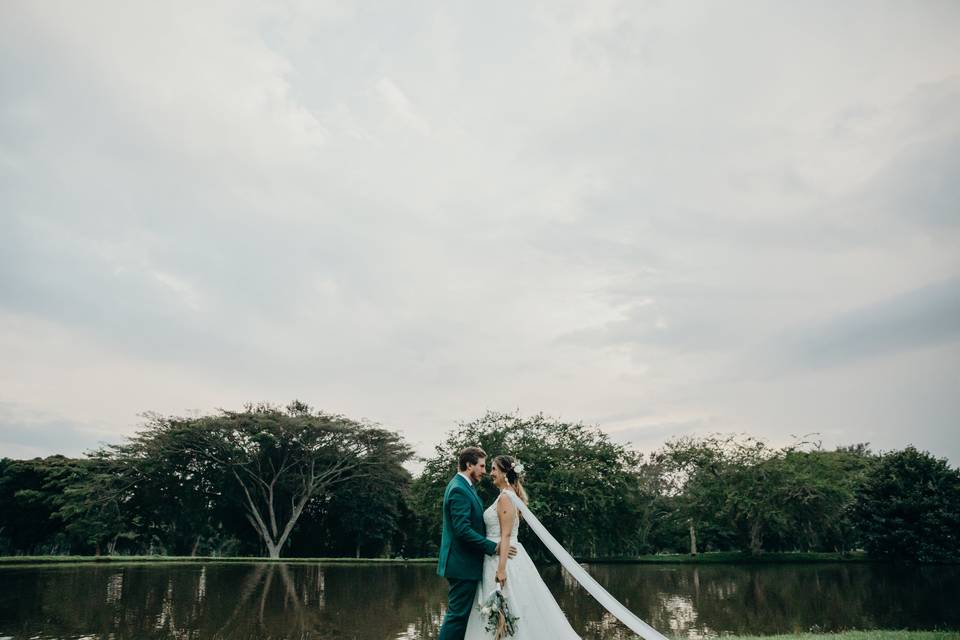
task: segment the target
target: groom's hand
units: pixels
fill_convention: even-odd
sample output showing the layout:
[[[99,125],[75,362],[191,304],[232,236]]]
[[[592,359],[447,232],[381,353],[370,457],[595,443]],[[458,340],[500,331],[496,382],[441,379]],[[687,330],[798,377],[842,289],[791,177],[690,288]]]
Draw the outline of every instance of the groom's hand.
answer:
[[[511,558],[515,557],[517,553],[517,549],[515,546],[511,545],[508,552],[508,557]],[[500,545],[501,544],[497,543],[494,555],[499,555],[500,549]]]

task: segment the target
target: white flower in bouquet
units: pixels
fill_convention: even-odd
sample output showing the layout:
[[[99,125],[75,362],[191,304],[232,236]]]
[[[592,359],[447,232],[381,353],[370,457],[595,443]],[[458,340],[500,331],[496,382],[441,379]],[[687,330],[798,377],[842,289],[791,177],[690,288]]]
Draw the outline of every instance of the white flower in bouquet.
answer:
[[[492,591],[483,604],[478,606],[484,621],[485,631],[494,633],[494,640],[501,640],[507,636],[512,636],[516,634],[517,624],[519,617],[512,614],[507,600],[498,584],[496,589]]]

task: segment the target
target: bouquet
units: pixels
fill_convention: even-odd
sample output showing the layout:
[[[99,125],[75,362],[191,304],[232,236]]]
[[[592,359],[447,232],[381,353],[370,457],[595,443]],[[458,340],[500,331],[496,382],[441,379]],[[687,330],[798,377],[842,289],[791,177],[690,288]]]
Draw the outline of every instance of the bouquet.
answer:
[[[494,640],[500,640],[507,636],[513,636],[516,632],[518,616],[512,615],[507,599],[502,592],[501,587],[498,583],[496,589],[491,592],[482,605],[477,605],[484,621],[484,627],[487,632],[494,632]]]

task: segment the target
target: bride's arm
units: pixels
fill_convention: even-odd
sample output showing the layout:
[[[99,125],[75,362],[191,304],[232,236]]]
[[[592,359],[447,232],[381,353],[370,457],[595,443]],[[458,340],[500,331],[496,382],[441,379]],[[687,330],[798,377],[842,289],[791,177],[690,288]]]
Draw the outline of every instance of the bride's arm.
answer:
[[[497,511],[500,527],[499,560],[496,575],[496,580],[501,586],[505,584],[506,580],[506,565],[510,548],[510,540],[514,522],[516,515],[516,508],[512,503],[507,495],[501,494],[498,499]]]

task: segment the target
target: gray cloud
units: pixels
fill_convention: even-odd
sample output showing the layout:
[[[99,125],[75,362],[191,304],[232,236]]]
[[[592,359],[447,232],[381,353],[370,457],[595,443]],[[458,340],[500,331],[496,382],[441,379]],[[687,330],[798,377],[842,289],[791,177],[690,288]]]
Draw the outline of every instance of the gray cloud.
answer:
[[[653,425],[638,426],[611,431],[610,436],[615,442],[627,443],[640,446],[651,443],[661,443],[672,438],[697,433],[701,435],[708,433],[709,425],[705,420],[689,420]]]
[[[465,7],[430,2],[361,9],[329,3],[186,5],[160,9],[104,4],[7,3],[0,25],[0,400],[49,416],[47,434],[62,420],[128,434],[141,410],[175,411],[292,398],[392,425],[426,447],[454,424],[490,408],[589,418],[612,430],[706,420],[711,427],[778,436],[802,419],[815,419],[838,438],[864,420],[894,446],[894,418],[911,407],[931,418],[927,441],[938,443],[956,405],[949,390],[931,383],[923,407],[903,394],[885,415],[860,416],[855,408],[875,404],[871,384],[893,402],[899,384],[944,375],[953,346],[959,231],[956,222],[960,87],[955,3],[910,6],[742,4],[725,7],[616,2]],[[864,385],[830,401],[826,417],[806,414],[811,398],[838,386],[833,376],[853,368]],[[3,417],[10,446],[46,446],[23,436],[19,413]]]
[[[781,337],[777,340],[775,349],[783,354],[776,359],[788,365],[807,367],[822,367],[848,363],[852,361],[892,355],[904,350],[935,347],[960,340],[960,277],[934,283],[838,315],[822,323]]]
[[[877,187],[867,205],[891,211],[912,222],[924,221],[933,226],[932,233],[937,227],[954,226],[960,224],[960,136],[953,136],[927,143],[911,145],[887,168],[880,173],[875,180]]]
[[[57,416],[39,413],[11,403],[0,402],[0,456],[9,455],[20,458],[44,456],[54,453],[78,456],[99,446],[112,438],[108,432],[98,431],[95,427]]]

